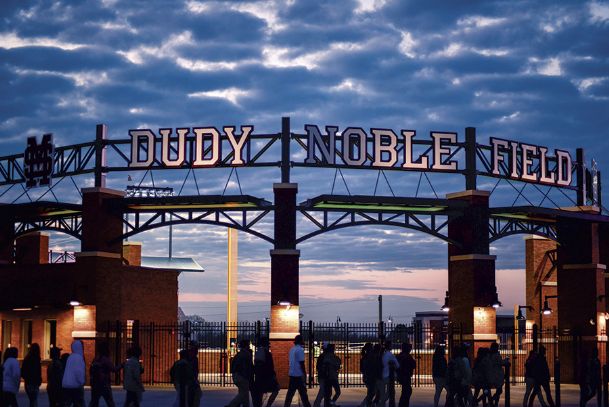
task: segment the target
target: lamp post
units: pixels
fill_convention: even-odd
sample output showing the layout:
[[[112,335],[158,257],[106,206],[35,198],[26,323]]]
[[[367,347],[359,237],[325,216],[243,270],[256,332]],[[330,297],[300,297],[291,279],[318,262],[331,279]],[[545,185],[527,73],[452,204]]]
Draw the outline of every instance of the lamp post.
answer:
[[[543,316],[552,314],[553,310],[549,306],[548,299],[554,298],[558,298],[558,295],[545,295],[543,303],[543,307],[541,307],[541,294],[540,297],[540,319],[539,330],[542,336],[543,334]]]

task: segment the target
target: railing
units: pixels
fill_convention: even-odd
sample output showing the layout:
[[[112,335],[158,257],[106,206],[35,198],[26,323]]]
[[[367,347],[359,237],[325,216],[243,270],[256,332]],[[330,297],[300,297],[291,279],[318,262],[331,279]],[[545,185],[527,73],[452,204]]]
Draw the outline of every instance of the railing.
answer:
[[[49,263],[55,264],[56,263],[71,263],[76,261],[75,255],[74,252],[69,252],[65,251],[61,252],[55,252],[51,250],[50,252],[49,250]]]

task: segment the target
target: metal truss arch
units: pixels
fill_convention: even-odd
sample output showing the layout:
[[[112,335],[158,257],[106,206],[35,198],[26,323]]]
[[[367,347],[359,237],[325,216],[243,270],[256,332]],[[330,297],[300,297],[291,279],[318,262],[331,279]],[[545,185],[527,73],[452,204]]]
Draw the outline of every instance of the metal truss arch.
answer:
[[[51,231],[63,233],[71,236],[79,240],[82,240],[82,220],[80,216],[73,216],[71,217],[39,220],[35,221],[23,221],[15,223],[14,234],[15,238],[32,232],[45,231]]]
[[[243,232],[247,233],[273,244],[274,239],[253,227],[268,214],[270,210],[261,211],[248,221],[247,214],[250,211],[242,211],[237,214],[226,211],[211,210],[198,214],[191,212],[184,213],[182,212],[172,213],[166,212],[158,212],[154,214],[149,218],[144,220],[140,218],[139,213],[135,214],[133,221],[129,219],[123,219],[126,231],[116,240],[122,240],[146,231],[168,226],[195,224],[217,226],[236,229]]]
[[[328,213],[338,213],[334,211],[307,210],[301,209],[298,211],[317,228],[315,230],[296,238],[296,243],[299,244],[321,234],[349,227],[371,225],[398,227],[417,231],[437,238],[457,246],[461,246],[457,242],[449,238],[447,234],[448,228],[448,217],[444,215],[426,215],[407,213],[372,212],[346,211],[339,214],[338,218],[333,220],[329,219]],[[313,216],[313,212],[322,213],[323,220],[318,219]],[[441,216],[445,219],[437,219]]]
[[[520,234],[534,235],[550,239],[554,241],[558,241],[558,235],[556,227],[553,223],[540,223],[516,219],[491,218],[489,222],[489,242],[493,242],[505,237]]]

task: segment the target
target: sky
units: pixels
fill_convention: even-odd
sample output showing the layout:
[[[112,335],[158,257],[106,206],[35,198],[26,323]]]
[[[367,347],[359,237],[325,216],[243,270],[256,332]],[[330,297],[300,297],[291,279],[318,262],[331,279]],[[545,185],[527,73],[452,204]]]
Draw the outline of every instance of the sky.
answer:
[[[602,173],[609,173],[609,42],[609,1],[425,1],[369,0],[347,1],[116,1],[2,1],[0,5],[0,133],[0,156],[23,152],[26,137],[52,132],[57,146],[94,140],[96,123],[107,123],[110,138],[127,139],[129,129],[254,124],[256,133],[280,132],[282,115],[291,117],[293,131],[303,133],[305,124],[391,128],[416,130],[422,138],[434,130],[457,132],[462,141],[466,126],[476,126],[479,144],[496,137],[573,151],[582,146],[588,160],[595,158]],[[447,286],[447,247],[441,240],[409,229],[361,226],[323,234],[298,245],[301,252],[301,310],[303,320],[374,322],[377,318],[377,295],[384,295],[384,317],[408,323],[415,311],[438,310]],[[222,227],[191,225],[174,227],[173,255],[196,258],[206,270],[204,274],[181,274],[179,298],[183,311],[216,321],[225,319],[227,234]],[[269,311],[270,244],[250,235],[239,233],[239,316],[245,320],[265,319]],[[330,169],[294,169],[291,180],[299,183],[298,203],[324,193],[373,194],[378,171],[343,171],[345,182]],[[211,194],[242,192],[272,201],[272,183],[280,181],[279,169],[241,168],[237,176],[224,169],[195,170],[201,191]],[[497,285],[505,314],[524,301],[524,244],[522,234],[492,243],[491,253],[497,255]],[[421,197],[464,190],[463,176],[390,172],[377,186],[377,195],[413,196],[418,184]],[[478,189],[494,190],[490,205],[526,203],[513,186],[481,178]],[[143,242],[144,255],[167,256],[168,230],[156,229],[131,238]],[[107,186],[120,189],[131,183],[152,184],[150,176],[137,171],[109,175]],[[562,206],[565,197],[553,190],[544,201],[544,190],[528,186],[524,195],[536,205]],[[154,173],[156,185],[181,187],[187,172],[181,170]],[[78,250],[78,242],[62,234],[52,234],[51,245],[54,250]],[[80,196],[68,180],[55,189],[62,200],[77,201]],[[76,186],[91,186],[91,176],[74,178]],[[10,190],[1,202],[26,199]],[[183,194],[194,192],[192,177],[186,181]],[[306,220],[298,218],[298,230],[308,230]],[[34,199],[45,192],[38,190],[31,193]]]

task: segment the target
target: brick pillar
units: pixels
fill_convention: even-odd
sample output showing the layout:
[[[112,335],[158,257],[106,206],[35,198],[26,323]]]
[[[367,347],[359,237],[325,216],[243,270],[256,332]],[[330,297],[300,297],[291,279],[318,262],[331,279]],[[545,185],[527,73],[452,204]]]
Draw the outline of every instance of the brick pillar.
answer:
[[[451,216],[448,226],[448,234],[451,239],[458,242],[460,246],[448,244],[448,252],[449,322],[455,327],[460,329],[462,337],[473,344],[473,352],[477,352],[477,347],[486,346],[497,340],[496,331],[496,313],[492,305],[495,299],[496,290],[495,283],[495,256],[489,255],[488,224],[489,220],[488,207],[489,193],[485,191],[473,190],[466,191],[447,195],[447,199],[463,201],[468,204],[459,215]]]
[[[273,186],[275,201],[275,245],[271,253],[271,287],[270,338],[272,351],[278,380],[282,388],[287,388],[288,382],[288,353],[294,338],[299,332],[299,252],[296,248],[296,205],[297,183],[278,183]]]
[[[0,265],[5,264],[9,264],[13,262],[14,233],[14,220],[10,217],[6,215],[0,216]]]
[[[102,252],[122,255],[122,241],[116,239],[122,234],[123,223],[122,222],[122,213],[116,212],[111,209],[108,203],[110,199],[122,198],[125,192],[99,187],[85,188],[82,190],[83,194],[82,225],[82,231],[81,252]]]
[[[16,247],[16,255],[15,262],[19,264],[29,265],[36,264],[47,264],[49,256],[49,236],[47,233],[37,232],[32,232],[17,238],[15,243]]]
[[[129,241],[127,242],[123,242],[122,256],[129,266],[141,266],[141,260],[142,242],[135,242]]]
[[[593,348],[597,346],[601,331],[605,326],[604,314],[605,310],[605,279],[604,274],[607,267],[599,262],[599,225],[588,221],[565,218],[561,218],[557,223],[558,236],[559,242],[557,249],[558,267],[558,307],[560,311],[558,318],[558,325],[560,334],[559,351],[561,363],[561,374],[565,382],[578,382],[577,370],[583,358],[591,352]]]
[[[550,328],[558,326],[558,313],[557,298],[552,298],[548,299],[548,303],[553,312],[549,315],[543,315],[541,311],[543,307],[545,296],[553,296],[557,294],[557,271],[554,265],[556,247],[556,243],[552,240],[536,236],[527,236],[525,240],[526,275],[525,279],[526,289],[526,306],[530,307],[526,311],[527,325],[529,327],[535,324],[542,329]]]

